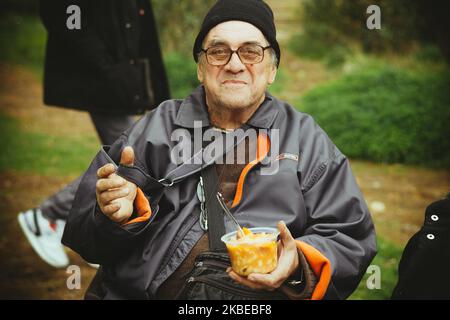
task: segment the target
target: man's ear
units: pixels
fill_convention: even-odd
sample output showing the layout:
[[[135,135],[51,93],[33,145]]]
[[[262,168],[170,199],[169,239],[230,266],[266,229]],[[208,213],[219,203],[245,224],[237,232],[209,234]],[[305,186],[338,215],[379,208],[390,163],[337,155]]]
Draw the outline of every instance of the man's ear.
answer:
[[[203,83],[204,76],[203,73],[202,62],[200,61],[198,61],[197,66],[197,77],[200,83]],[[200,57],[199,59],[201,59]]]
[[[271,85],[275,80],[278,68],[273,64],[272,64],[271,68],[269,72],[270,72],[268,82],[269,85]]]

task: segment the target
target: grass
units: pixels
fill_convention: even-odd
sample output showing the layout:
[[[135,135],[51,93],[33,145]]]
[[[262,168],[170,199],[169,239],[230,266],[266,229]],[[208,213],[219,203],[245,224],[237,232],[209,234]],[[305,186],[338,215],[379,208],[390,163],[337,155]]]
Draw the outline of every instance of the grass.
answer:
[[[38,173],[44,175],[75,175],[85,171],[98,150],[98,142],[94,139],[90,140],[82,137],[58,137],[45,134],[38,132],[30,132],[22,130],[18,120],[0,114],[0,133],[5,147],[0,157],[0,172],[8,170],[14,170],[22,172]]]
[[[349,298],[352,300],[380,300],[389,299],[397,282],[397,269],[403,249],[401,247],[383,239],[384,238],[379,235],[377,240],[378,244],[378,253],[370,265],[379,267],[381,283],[380,284],[380,288],[369,289],[367,285],[367,281],[371,276],[376,274],[374,272],[365,274],[357,289]]]

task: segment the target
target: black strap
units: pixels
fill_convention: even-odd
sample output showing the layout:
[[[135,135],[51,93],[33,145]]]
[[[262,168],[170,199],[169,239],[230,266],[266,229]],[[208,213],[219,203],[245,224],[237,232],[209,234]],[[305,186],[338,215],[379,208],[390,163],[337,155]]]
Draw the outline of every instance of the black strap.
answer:
[[[165,187],[169,187],[202,170],[206,166],[213,164],[237,145],[244,141],[247,136],[246,134],[237,135],[237,139],[232,139],[233,143],[229,143],[223,148],[221,152],[217,152],[216,144],[213,142],[204,141],[203,149],[197,151],[193,156],[182,164],[171,171],[161,180],[157,180],[150,176],[143,170],[137,166],[116,165],[114,161],[110,157],[108,153],[110,146],[103,146],[102,151],[105,157],[112,163],[118,167],[117,174],[126,179],[131,181],[141,188],[145,192],[152,192],[153,189],[164,189]],[[204,162],[204,153],[209,154],[214,153],[214,157],[208,160],[208,164]],[[241,128],[245,130],[249,127],[245,125]]]
[[[214,163],[202,169],[201,174],[203,182],[206,202],[205,202],[207,213],[209,240],[210,251],[220,251],[226,249],[225,245],[220,239],[225,233],[224,218],[223,211],[217,199],[216,195],[218,191],[218,186],[219,184],[217,172]]]

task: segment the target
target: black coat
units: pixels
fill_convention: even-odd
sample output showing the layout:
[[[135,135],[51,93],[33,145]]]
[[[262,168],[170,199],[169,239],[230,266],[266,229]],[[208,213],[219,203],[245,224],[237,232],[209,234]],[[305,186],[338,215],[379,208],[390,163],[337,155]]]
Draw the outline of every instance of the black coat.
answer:
[[[392,299],[450,299],[450,198],[432,203],[428,206],[425,213],[425,219],[423,227],[411,238],[404,250],[399,266],[399,279],[396,287],[393,292]]]
[[[40,0],[40,16],[48,32],[44,79],[44,104],[89,111],[97,113],[120,114],[140,114],[157,106],[160,102],[169,99],[169,90],[151,4],[148,0],[60,0],[56,1]],[[69,5],[77,5],[81,10],[81,29],[68,30],[66,23],[71,14],[66,12]]]

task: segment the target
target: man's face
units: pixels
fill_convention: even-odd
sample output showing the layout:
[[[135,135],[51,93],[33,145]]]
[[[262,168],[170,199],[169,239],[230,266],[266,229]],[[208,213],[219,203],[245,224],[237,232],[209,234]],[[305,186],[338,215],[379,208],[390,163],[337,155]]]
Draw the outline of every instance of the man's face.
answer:
[[[230,60],[226,65],[220,66],[214,66],[207,63],[205,53],[200,58],[197,70],[198,79],[204,85],[208,102],[212,102],[214,105],[234,110],[241,109],[253,106],[261,101],[267,88],[274,80],[276,75],[277,69],[273,62],[273,57],[269,50],[265,50],[263,62],[255,64],[243,64],[237,53],[233,53]],[[255,43],[265,47],[269,45],[261,31],[253,25],[246,22],[238,21],[230,21],[219,24],[211,29],[204,40],[203,49],[207,49],[215,45],[225,45],[236,51],[243,43]]]

